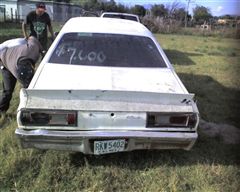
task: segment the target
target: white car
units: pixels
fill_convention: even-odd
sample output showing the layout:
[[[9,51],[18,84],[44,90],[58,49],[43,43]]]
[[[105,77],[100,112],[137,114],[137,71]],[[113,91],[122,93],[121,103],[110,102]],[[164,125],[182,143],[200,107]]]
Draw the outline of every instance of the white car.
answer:
[[[125,19],[134,21],[139,22],[140,22],[140,20],[138,16],[138,15],[126,13],[110,12],[106,12],[102,13],[100,17],[107,18],[112,18]]]
[[[144,149],[191,149],[197,138],[197,128],[199,121],[199,114],[193,95],[188,93],[160,46],[150,31],[144,26],[137,22],[126,20],[99,18],[72,18],[65,24],[40,64],[28,88],[20,91],[20,102],[17,115],[18,127],[15,132],[24,148],[33,148],[77,151],[87,154],[101,154]]]

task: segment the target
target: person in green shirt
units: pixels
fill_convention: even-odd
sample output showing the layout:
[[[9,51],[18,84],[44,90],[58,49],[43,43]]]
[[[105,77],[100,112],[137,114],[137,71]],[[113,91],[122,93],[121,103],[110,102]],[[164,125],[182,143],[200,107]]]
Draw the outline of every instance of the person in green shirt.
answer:
[[[36,5],[36,9],[35,11],[31,11],[26,17],[25,21],[22,24],[22,28],[23,34],[26,39],[30,36],[33,36],[37,38],[41,44],[44,50],[47,51],[48,47],[48,30],[50,32],[52,40],[54,39],[54,33],[52,28],[51,21],[49,14],[46,11],[46,7],[44,3],[42,2],[38,2]],[[30,33],[29,36],[26,29],[29,24],[30,28]]]

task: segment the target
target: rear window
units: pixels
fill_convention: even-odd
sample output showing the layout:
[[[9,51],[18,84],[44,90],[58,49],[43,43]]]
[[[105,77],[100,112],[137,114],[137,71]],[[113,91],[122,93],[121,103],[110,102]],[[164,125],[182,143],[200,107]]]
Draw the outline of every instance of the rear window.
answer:
[[[69,33],[64,35],[58,44],[49,60],[50,63],[67,64],[79,65],[96,66],[126,67],[166,67],[166,65],[156,46],[153,41],[149,38],[140,36],[136,36],[113,34],[74,33]]]
[[[138,21],[137,17],[129,15],[124,15],[110,14],[105,14],[101,17],[108,18],[116,18],[130,20],[135,21],[139,22]]]

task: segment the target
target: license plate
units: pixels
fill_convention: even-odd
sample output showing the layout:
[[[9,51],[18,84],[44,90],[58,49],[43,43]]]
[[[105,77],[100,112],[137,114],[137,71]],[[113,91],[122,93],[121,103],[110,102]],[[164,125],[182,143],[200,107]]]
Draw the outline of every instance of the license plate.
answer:
[[[94,141],[94,154],[98,155],[100,154],[104,154],[117,152],[124,151],[125,145],[125,141],[124,139],[120,139],[118,140],[112,140],[98,141]]]

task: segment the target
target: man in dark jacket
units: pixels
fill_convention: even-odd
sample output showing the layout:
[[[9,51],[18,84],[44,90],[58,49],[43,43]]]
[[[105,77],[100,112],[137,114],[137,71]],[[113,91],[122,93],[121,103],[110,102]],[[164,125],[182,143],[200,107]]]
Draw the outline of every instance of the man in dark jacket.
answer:
[[[38,2],[36,5],[36,9],[35,11],[31,11],[26,17],[26,19],[22,24],[22,28],[23,34],[26,39],[28,38],[26,27],[28,24],[30,27],[30,36],[33,36],[37,38],[41,44],[44,50],[47,51],[48,47],[47,43],[48,37],[47,28],[48,26],[48,29],[51,34],[52,40],[54,39],[54,35],[51,23],[51,21],[50,17],[46,11],[46,7],[44,3],[42,2]]]
[[[8,110],[9,106],[16,83],[17,79],[22,84],[24,88],[27,88],[33,76],[34,72],[34,67],[39,57],[42,50],[42,46],[36,38],[31,35],[28,39],[26,44],[19,45],[11,47],[7,47],[3,48],[0,52],[0,65],[3,81],[3,88],[2,95],[0,98],[0,114],[5,112]]]

